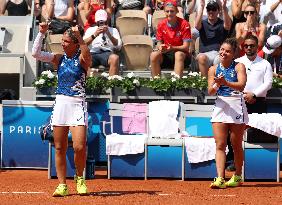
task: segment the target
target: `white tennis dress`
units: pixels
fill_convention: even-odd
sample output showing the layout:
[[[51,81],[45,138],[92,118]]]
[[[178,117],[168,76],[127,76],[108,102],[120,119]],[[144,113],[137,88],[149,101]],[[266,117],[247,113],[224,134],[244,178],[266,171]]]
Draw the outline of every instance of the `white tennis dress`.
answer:
[[[217,92],[217,100],[216,98],[214,109],[211,118],[211,122],[233,123],[238,124],[246,124],[248,121],[248,115],[246,106],[245,101],[243,97],[243,93],[234,90],[229,87],[225,86],[220,86]],[[224,68],[219,64],[217,68],[216,69],[216,76],[220,75],[220,74],[224,76],[227,81],[232,82],[236,82],[238,81],[237,77],[237,73],[235,69],[235,63],[233,62],[228,68]]]
[[[85,101],[85,71],[80,64],[79,58],[80,50],[72,58],[68,58],[65,53],[60,60],[58,68],[58,87],[56,93],[56,97],[52,115],[51,120],[51,126],[70,126],[87,125],[88,118],[87,113],[87,109]]]

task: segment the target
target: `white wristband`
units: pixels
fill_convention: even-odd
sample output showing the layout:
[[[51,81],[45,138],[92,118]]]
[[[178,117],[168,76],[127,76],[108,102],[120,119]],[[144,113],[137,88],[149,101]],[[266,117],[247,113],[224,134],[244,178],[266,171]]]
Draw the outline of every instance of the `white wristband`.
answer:
[[[217,91],[219,88],[218,84],[216,83],[214,83],[212,87],[214,89]]]

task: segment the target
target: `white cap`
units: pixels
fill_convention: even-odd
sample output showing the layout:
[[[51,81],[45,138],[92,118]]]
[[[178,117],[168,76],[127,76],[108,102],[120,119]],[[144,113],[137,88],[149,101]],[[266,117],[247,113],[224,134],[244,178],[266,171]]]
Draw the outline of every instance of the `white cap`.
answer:
[[[275,49],[279,47],[281,45],[282,41],[281,37],[278,35],[274,35],[270,36],[267,40],[267,43],[266,41],[264,48],[263,46],[263,50],[266,54],[270,54],[273,53]]]
[[[105,21],[103,22],[107,21],[107,12],[105,10],[99,9],[101,10],[97,10],[95,14],[95,20],[96,22],[103,21]]]

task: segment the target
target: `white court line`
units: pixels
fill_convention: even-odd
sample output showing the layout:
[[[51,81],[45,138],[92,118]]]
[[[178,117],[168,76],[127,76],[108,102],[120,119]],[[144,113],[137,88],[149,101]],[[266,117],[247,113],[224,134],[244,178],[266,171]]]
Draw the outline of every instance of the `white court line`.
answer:
[[[172,194],[157,194],[161,196],[167,196]]]
[[[210,196],[219,197],[235,197],[237,195],[212,195]]]
[[[2,194],[42,194],[45,192],[0,192]]]
[[[110,193],[104,192],[100,193],[97,194],[99,195],[120,195],[123,193],[117,192],[112,192]]]

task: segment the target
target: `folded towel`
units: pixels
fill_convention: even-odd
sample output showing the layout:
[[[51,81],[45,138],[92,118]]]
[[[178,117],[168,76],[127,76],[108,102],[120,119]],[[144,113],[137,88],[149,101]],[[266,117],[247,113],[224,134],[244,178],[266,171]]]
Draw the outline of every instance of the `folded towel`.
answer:
[[[179,101],[171,101],[163,100],[161,101],[153,101],[149,103],[149,129],[150,137],[155,137],[166,138],[172,135],[174,135],[178,133],[179,125],[179,121],[178,123],[177,119],[179,108]]]
[[[249,116],[249,120],[248,125],[255,128],[259,129],[269,134],[282,138],[282,118],[281,114],[277,113],[264,113],[260,114],[256,113],[254,113],[247,115]]]
[[[120,156],[121,155],[134,154],[143,153],[144,151],[144,146],[147,135],[121,135],[114,133],[110,135],[107,135],[106,138],[106,154],[109,155],[116,155]]]
[[[123,104],[122,121],[122,129],[123,133],[133,134],[146,133],[147,133],[147,106],[149,106],[145,103],[125,103]]]
[[[214,138],[193,137],[184,137],[187,156],[189,163],[197,163],[211,160],[215,159],[216,147],[215,141]]]

